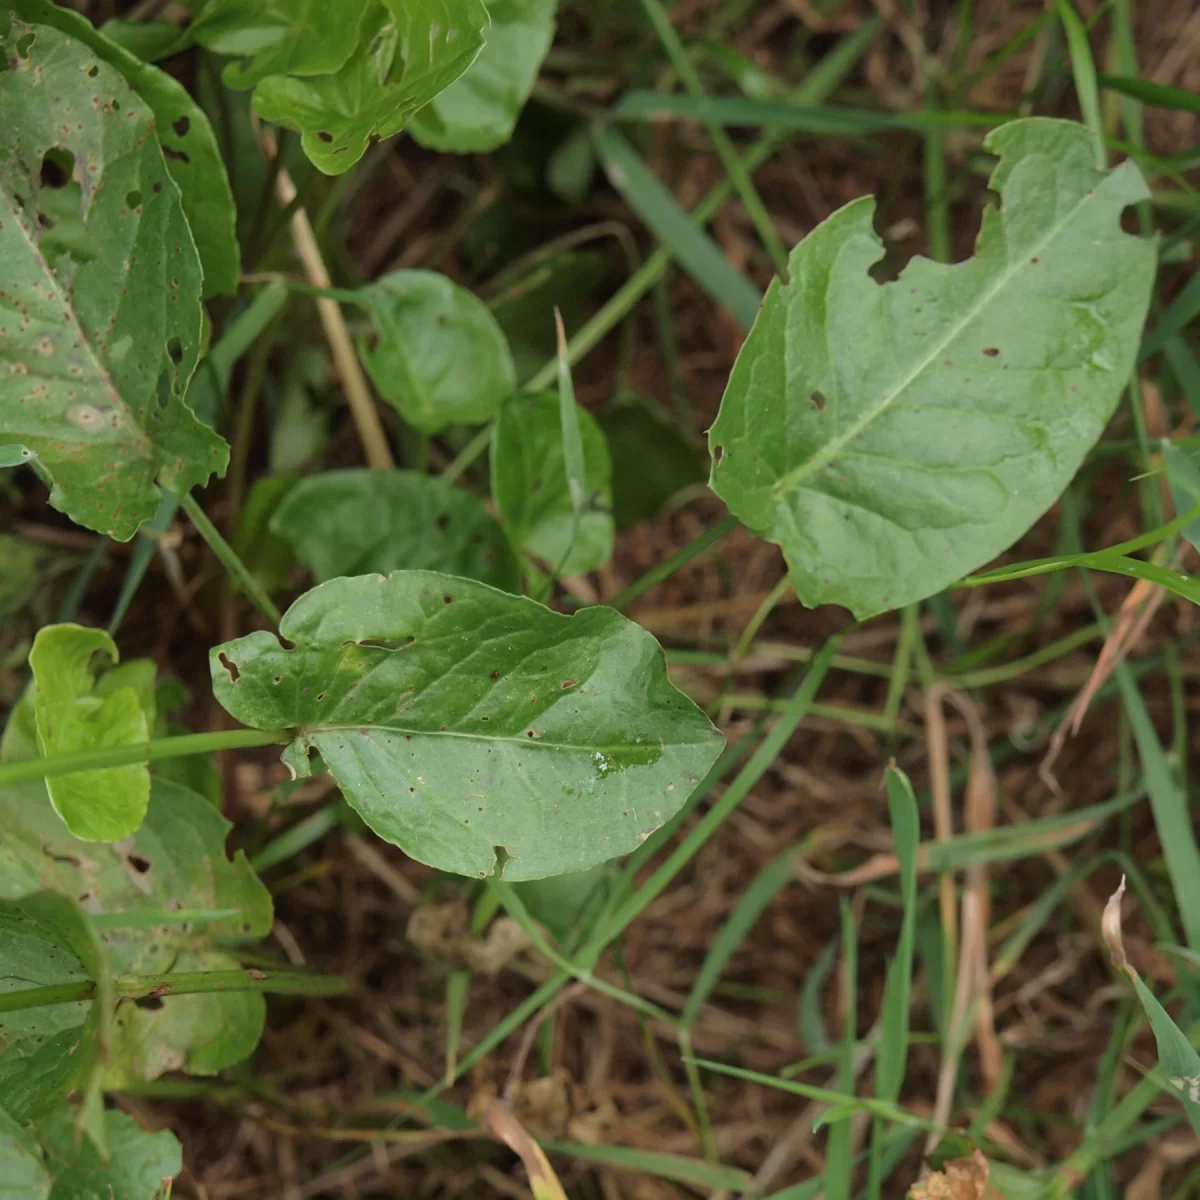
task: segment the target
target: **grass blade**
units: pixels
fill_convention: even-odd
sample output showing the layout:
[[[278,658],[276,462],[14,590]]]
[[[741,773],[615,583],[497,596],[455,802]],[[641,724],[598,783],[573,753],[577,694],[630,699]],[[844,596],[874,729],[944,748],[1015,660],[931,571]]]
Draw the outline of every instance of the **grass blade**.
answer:
[[[749,173],[724,129],[718,123],[709,123],[709,132],[714,148],[757,231],[778,273],[786,277],[787,255],[779,235],[756,190]],[[643,10],[654,28],[678,75],[693,98],[704,99],[704,90],[700,78],[660,0],[641,0]]]
[[[843,998],[845,1010],[837,1082],[838,1090],[844,1095],[852,1094],[855,1083],[855,1051],[857,1039],[857,933],[853,911],[849,899],[842,896],[839,905],[842,940],[842,959]],[[855,1110],[855,1102],[851,1100],[837,1106],[837,1118],[828,1110],[818,1119],[834,1121],[829,1130],[826,1149],[826,1200],[849,1200],[853,1164],[852,1123],[848,1118]]]
[[[1169,340],[1192,322],[1200,312],[1200,273],[1192,276],[1159,319],[1155,327],[1144,339],[1139,351],[1139,361],[1144,361],[1165,347]]]
[[[680,1020],[685,1029],[691,1029],[729,961],[771,901],[794,876],[793,855],[803,850],[804,842],[788,850],[766,865],[742,894],[715,938],[695,979]]]
[[[624,1170],[643,1172],[650,1175],[701,1188],[724,1189],[740,1193],[749,1189],[751,1178],[748,1173],[739,1169],[680,1156],[625,1147],[581,1144],[572,1142],[542,1141],[541,1146],[549,1152]]]
[[[1152,106],[1196,114],[1200,114],[1200,95],[1182,89],[1145,80],[1135,76],[1100,74],[1098,80],[1100,86]]]
[[[599,158],[610,181],[679,263],[717,304],[727,309],[746,330],[753,324],[761,298],[757,288],[733,267],[710,237],[695,226],[671,193],[647,166],[623,135],[611,128],[593,133],[593,141]]]
[[[1093,135],[1096,168],[1103,171],[1107,165],[1107,154],[1096,73],[1085,28],[1069,0],[1057,0],[1057,10],[1067,37],[1069,54],[1078,98],[1084,121]]]
[[[1127,664],[1121,663],[1116,669],[1115,674],[1140,758],[1151,807],[1188,946],[1200,950],[1200,856],[1185,796],[1176,782],[1140,691]]]
[[[711,1060],[696,1058],[695,1062],[707,1070],[782,1091],[837,1108],[871,1113],[895,1124],[921,1131],[942,1133],[946,1132],[927,1119],[900,1107],[893,1102],[866,1096],[856,1096],[826,1088],[785,1079]]]
[[[919,817],[915,796],[907,776],[894,766],[887,770],[886,785],[889,811],[899,866],[903,912],[896,956],[888,967],[882,1009],[882,1029],[876,1062],[876,1094],[884,1099],[895,1100],[899,1094],[906,1070],[908,1043],[912,968],[915,940],[917,900],[917,853],[920,836]]]
[[[851,136],[893,131],[953,130],[964,127],[993,128],[1012,119],[1006,115],[958,111],[921,111],[903,115],[847,108],[805,106],[786,99],[766,100],[729,96],[699,98],[646,91],[630,91],[609,112],[617,120],[643,122],[676,119],[726,126],[746,126],[805,134]]]

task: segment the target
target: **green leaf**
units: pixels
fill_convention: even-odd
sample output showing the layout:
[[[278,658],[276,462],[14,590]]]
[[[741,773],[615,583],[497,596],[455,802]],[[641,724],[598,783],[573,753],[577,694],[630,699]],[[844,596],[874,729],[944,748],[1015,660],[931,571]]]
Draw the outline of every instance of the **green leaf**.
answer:
[[[239,914],[194,930],[178,925],[106,929],[102,940],[114,973],[148,975],[201,970],[230,970],[240,965],[230,953],[217,947],[213,938],[263,937],[272,928],[271,898],[240,851],[229,861],[223,851],[228,824],[205,798],[156,777],[145,821],[132,839],[116,845],[84,842],[70,835],[49,806],[41,783],[0,790],[0,826],[5,832],[0,858],[0,898],[17,898],[42,887],[73,894],[88,912],[110,914],[178,909],[199,910],[237,909]],[[154,1078],[171,1069],[209,1074],[242,1060],[254,1049],[262,1030],[265,1009],[262,995],[250,991],[163,996],[159,1008],[124,1000],[116,1007],[106,1086],[115,1087]],[[83,1023],[82,1006],[78,1006],[75,1028]]]
[[[450,872],[485,877],[496,868],[496,847],[506,850],[505,879],[516,881],[578,871],[630,851],[677,809],[719,753],[723,740],[704,715],[669,682],[661,649],[650,635],[611,609],[587,608],[568,617],[478,583],[425,571],[332,580],[303,595],[283,616],[279,635],[294,646],[288,650],[264,630],[215,648],[210,657],[214,694],[233,717],[256,728],[297,730],[283,760],[300,776],[309,772],[308,753],[316,750],[349,801],[375,832],[421,861]]]
[[[271,530],[291,544],[300,560],[311,567],[319,583],[341,576],[391,572],[398,569],[426,569],[475,579],[507,591],[516,591],[520,581],[517,565],[502,528],[476,498],[441,479],[414,471],[353,469],[324,473],[304,479],[290,492],[271,521]]]
[[[407,270],[393,273],[361,290],[362,303],[369,309],[376,336],[374,345],[362,347],[364,362],[381,395],[393,405],[410,425],[424,433],[436,434],[453,424],[481,423],[494,417],[505,399],[515,390],[515,370],[510,352],[500,328],[487,307],[471,293],[435,271]]]
[[[744,329],[754,324],[762,298],[756,286],[734,267],[712,238],[696,224],[623,135],[609,126],[593,133],[593,144],[609,180],[678,262],[715,303],[724,307]]]
[[[11,763],[28,761],[39,757],[33,699],[36,690],[31,682],[9,713],[0,742],[0,763]]]
[[[1146,80],[1136,76],[1120,76],[1101,74],[1098,79],[1101,86],[1153,106],[1200,115],[1200,95],[1194,92]]]
[[[558,573],[569,576],[585,573],[604,563],[612,554],[614,531],[612,515],[611,464],[603,432],[591,414],[577,406],[584,461],[585,510],[576,528],[564,457],[558,395],[552,392],[512,396],[504,405],[497,420],[491,446],[491,474],[493,499],[514,543]]]
[[[301,132],[304,151],[318,168],[328,174],[342,174],[361,158],[372,138],[388,138],[404,129],[416,112],[469,68],[481,49],[488,16],[481,0],[389,0],[369,7],[355,51],[337,72],[315,76],[275,75],[262,79],[254,91],[254,107],[264,119]]]
[[[45,1167],[41,1150],[28,1130],[0,1106],[0,1200],[49,1200],[51,1180]]]
[[[533,89],[543,60],[553,41],[557,0],[494,0],[487,6],[491,21],[483,50],[463,74],[415,115],[409,131],[420,144],[437,150],[463,153],[493,150],[509,140],[521,110]]]
[[[75,1139],[69,1118],[60,1111],[39,1124],[36,1133],[46,1149],[53,1182],[49,1200],[163,1200],[170,1195],[170,1181],[182,1171],[182,1149],[175,1135],[167,1129],[153,1134],[145,1131],[129,1116],[118,1110],[108,1110],[102,1114],[110,1152],[106,1158],[101,1156],[91,1144]]]
[[[103,23],[99,30],[106,39],[147,63],[156,62],[187,49],[193,43],[189,26],[179,26],[170,21],[111,18]]]
[[[791,254],[791,284],[775,281],[733,371],[710,437],[713,489],[749,528],[783,547],[798,595],[805,605],[843,604],[861,618],[932,595],[1009,547],[1057,498],[1110,417],[1134,361],[1155,268],[1154,245],[1120,231],[1122,210],[1149,194],[1131,161],[1105,174],[1094,169],[1089,131],[1074,123],[1030,118],[991,132],[984,146],[1001,157],[990,182],[1004,204],[986,210],[975,258],[950,266],[915,257],[894,283],[877,285],[868,272],[881,254],[870,198],[852,202],[816,228]]]
[[[608,443],[613,465],[613,516],[617,530],[624,530],[657,516],[667,502],[684,488],[705,482],[705,473],[695,448],[673,428],[640,403],[622,403],[601,413],[599,421]]]
[[[48,25],[82,43],[121,74],[153,113],[155,132],[164,153],[167,169],[179,189],[182,207],[202,265],[205,296],[236,293],[240,276],[240,254],[235,229],[236,217],[232,193],[216,137],[207,116],[177,80],[94,27],[84,17],[45,0],[14,0],[14,9],[25,21]],[[179,40],[179,31],[173,26],[166,27]]]
[[[562,874],[518,884],[516,890],[531,916],[550,931],[557,941],[564,942],[579,929],[582,918],[596,915],[600,906],[609,895],[616,873],[613,864],[600,863],[584,871]]]
[[[1172,1092],[1181,1103],[1194,1130],[1200,1136],[1200,1055],[1185,1034],[1176,1024],[1146,984],[1133,971],[1127,971],[1151,1026],[1158,1050],[1159,1068]]]
[[[97,935],[80,909],[66,895],[45,890],[17,899],[0,899],[0,992],[9,993],[48,986],[93,983],[95,1000],[73,1001],[5,1013],[0,1028],[0,1107],[21,1121],[36,1120],[62,1106],[70,1094],[80,1090],[85,1098],[80,1117],[103,1148],[100,1087],[110,1043],[113,994],[109,962]]]
[[[37,692],[33,699],[39,751],[43,757],[105,747],[148,742],[151,728],[137,690],[126,686],[100,692],[91,666],[94,655],[100,653],[115,663],[119,657],[114,641],[103,631],[70,624],[43,627],[38,633],[29,657]],[[142,822],[149,801],[150,777],[145,762],[126,766],[78,772],[46,780],[52,806],[73,834],[85,841],[115,842],[134,832]]]
[[[11,67],[0,73],[0,156],[7,162],[0,188],[0,257],[5,265],[7,299],[0,329],[0,447],[24,447],[54,484],[50,501],[78,523],[127,541],[158,508],[156,481],[173,491],[188,491],[224,469],[228,449],[223,439],[197,420],[183,399],[201,346],[201,268],[178,194],[154,136],[154,116],[119,73],[79,43],[46,26],[28,26],[14,19],[0,46]],[[74,227],[66,240],[57,236],[68,207]]]
[[[226,66],[221,77],[227,86],[238,90],[252,87],[269,76],[304,76],[333,74],[345,65],[355,51],[366,14],[373,5],[371,0],[344,0],[336,5],[319,0],[209,0],[193,24],[192,34],[196,41],[220,54],[249,56]]]

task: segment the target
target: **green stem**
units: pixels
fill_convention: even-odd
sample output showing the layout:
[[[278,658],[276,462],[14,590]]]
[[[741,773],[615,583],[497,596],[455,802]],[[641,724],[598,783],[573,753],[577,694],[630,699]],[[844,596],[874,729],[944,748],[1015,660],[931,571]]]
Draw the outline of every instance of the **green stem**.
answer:
[[[172,994],[192,994],[235,991],[249,991],[293,995],[325,996],[346,994],[348,982],[342,976],[310,974],[293,970],[274,971],[250,968],[242,970],[181,972],[146,976],[116,975],[114,982],[117,995],[134,998]]]
[[[238,729],[170,737],[144,743],[108,747],[0,765],[0,788],[34,780],[61,776],[79,772],[185,756],[287,743],[293,737],[289,731],[266,731],[247,729]]]
[[[348,989],[347,981],[341,976],[311,975],[294,971],[271,972],[253,968],[245,970],[190,972],[146,976],[122,975],[114,977],[114,991],[118,997],[137,998],[233,991],[253,991],[279,994],[325,996],[344,994]],[[92,999],[97,985],[90,979],[75,982],[23,989],[0,994],[0,1013],[18,1011]]]
[[[489,423],[475,435],[442,473],[442,478],[449,483],[454,483],[477,458],[487,449],[492,437],[493,425]],[[553,365],[557,371],[557,360],[553,360]]]
[[[243,563],[206,515],[193,496],[188,492],[181,498],[181,506],[215,555],[226,569],[242,587],[260,613],[277,629],[281,621],[281,613],[253,575]]]

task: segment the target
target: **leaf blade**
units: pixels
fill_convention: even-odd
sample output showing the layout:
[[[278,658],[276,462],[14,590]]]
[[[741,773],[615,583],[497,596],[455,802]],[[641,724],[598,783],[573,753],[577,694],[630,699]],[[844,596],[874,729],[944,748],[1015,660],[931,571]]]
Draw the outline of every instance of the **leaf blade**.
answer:
[[[516,386],[515,366],[500,327],[486,306],[470,292],[437,272],[414,269],[394,272],[361,290],[362,302],[368,310],[376,330],[377,344],[363,347],[364,364],[381,394],[409,424],[423,433],[436,434],[453,424],[481,423],[491,419]]]
[[[28,21],[50,25],[83,44],[120,72],[154,113],[157,138],[165,150],[167,168],[179,189],[182,207],[197,248],[203,271],[205,296],[236,293],[240,275],[240,253],[236,235],[236,216],[232,191],[212,126],[204,111],[172,76],[145,62],[99,30],[80,15],[45,0],[16,0],[15,9]]]
[[[0,450],[23,447],[54,483],[50,501],[78,523],[127,541],[158,508],[157,484],[183,492],[224,471],[228,446],[189,410],[184,395],[199,353],[201,333],[201,267],[175,185],[154,137],[153,115],[117,71],[56,29],[13,20],[0,50],[19,65],[0,74],[0,103],[11,116],[0,127],[0,148],[9,160],[0,192],[0,247],[10,279],[9,300],[28,310],[21,320],[0,327],[0,358],[11,367],[0,386]],[[40,182],[47,154],[54,167],[48,186]],[[41,79],[39,86],[26,86],[29,74]]]
[[[438,478],[417,472],[350,469],[309,476],[295,485],[270,520],[270,530],[290,543],[300,560],[311,567],[319,583],[341,576],[373,573],[386,574],[399,569],[427,569],[474,579],[511,592],[520,585],[517,565],[500,524],[472,495]]]
[[[134,745],[149,741],[150,725],[140,696],[133,686],[106,687],[92,674],[92,656],[103,653],[115,667],[118,657],[116,645],[106,632],[71,624],[44,626],[36,636],[29,658],[36,688],[33,704],[39,750],[44,757],[116,745]],[[47,781],[47,790],[56,812],[74,835],[86,841],[115,842],[131,834],[140,826],[150,799],[150,774],[145,763],[75,773]]]
[[[867,273],[880,254],[869,199],[854,201],[828,219],[792,252],[792,284],[774,283],[737,362],[709,440],[714,460],[711,486],[750,528],[782,546],[802,602],[845,604],[860,618],[928,596],[1006,548],[1054,500],[1108,419],[1133,360],[1154,270],[1153,245],[1121,233],[1116,220],[1126,206],[1146,196],[1145,184],[1131,162],[1103,175],[1092,166],[1089,133],[1073,123],[1036,118],[1007,124],[991,134],[985,146],[1001,156],[991,184],[1007,198],[1003,208],[987,210],[975,258],[950,266],[914,258],[896,282],[877,286]]]
[[[497,845],[506,849],[505,879],[517,881],[581,870],[629,850],[677,809],[720,751],[721,737],[699,710],[669,682],[661,650],[651,636],[611,610],[591,607],[568,617],[471,581],[425,571],[332,580],[305,594],[285,613],[279,632],[295,649],[285,650],[273,635],[258,632],[216,648],[210,658],[215,695],[231,715],[254,726],[298,731],[284,758],[294,771],[308,772],[307,752],[317,750],[349,802],[375,831],[419,860],[455,873],[486,877],[494,871]]]
[[[203,931],[189,931],[180,925],[107,928],[102,935],[106,955],[115,974],[162,975],[178,971],[233,969],[238,960],[211,943],[212,937],[262,937],[270,931],[273,921],[271,898],[241,852],[226,858],[223,844],[230,826],[206,799],[182,787],[155,778],[145,820],[131,840],[118,845],[82,842],[67,830],[46,801],[44,788],[38,783],[0,789],[0,825],[5,831],[5,855],[0,860],[0,900],[16,900],[37,889],[52,889],[80,897],[80,904],[108,913],[143,913],[178,904],[181,909],[236,910],[238,915],[209,922]],[[142,1007],[126,999],[116,1006],[105,1087],[117,1087],[152,1079],[171,1069],[208,1074],[242,1060],[254,1049],[263,1028],[266,1007],[261,994],[242,992],[163,996],[159,1008]],[[84,1017],[82,1012],[62,1028],[69,1045]]]
[[[578,575],[594,569],[611,557],[614,539],[612,511],[612,467],[605,436],[594,416],[576,405],[566,411],[576,419],[581,462],[574,462],[575,479],[582,478],[581,506],[577,509],[570,483],[567,443],[564,439],[564,401],[550,392],[515,395],[505,402],[497,419],[490,449],[492,493],[496,508],[515,545],[562,575]]]
[[[523,106],[531,92],[554,35],[557,0],[494,0],[487,6],[491,20],[481,52],[464,73],[416,113],[409,130],[416,141],[431,149],[464,153],[492,151],[509,140]]]

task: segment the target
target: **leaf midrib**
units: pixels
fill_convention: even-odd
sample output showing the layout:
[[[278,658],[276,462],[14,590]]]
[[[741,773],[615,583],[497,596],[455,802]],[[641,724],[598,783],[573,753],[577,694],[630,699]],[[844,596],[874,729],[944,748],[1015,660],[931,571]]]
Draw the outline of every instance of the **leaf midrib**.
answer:
[[[943,338],[936,342],[895,387],[853,421],[843,433],[834,436],[820,450],[777,480],[770,491],[777,500],[798,489],[803,481],[829,464],[876,419],[891,407],[947,348],[1014,278],[1058,236],[1087,204],[1099,196],[1102,183],[1089,190],[1042,238],[1027,249],[1016,262],[1000,273],[993,285],[981,292],[978,299],[950,329]],[[883,286],[900,286],[898,281]],[[1116,176],[1114,171],[1104,182]]]
[[[528,749],[551,750],[579,753],[598,753],[617,755],[628,752],[638,744],[623,743],[615,745],[590,745],[550,742],[543,738],[530,738],[526,736],[496,735],[449,730],[430,731],[412,727],[384,726],[356,722],[343,725],[297,726],[296,736],[304,739],[321,734],[353,734],[365,731],[384,734],[428,738],[456,738],[473,741],[518,745]],[[612,770],[624,769],[627,765],[649,765],[660,760],[668,749],[706,745],[706,741],[684,742],[668,742],[660,740],[655,743],[645,742],[646,746],[657,745],[660,754],[649,763],[625,764]]]

